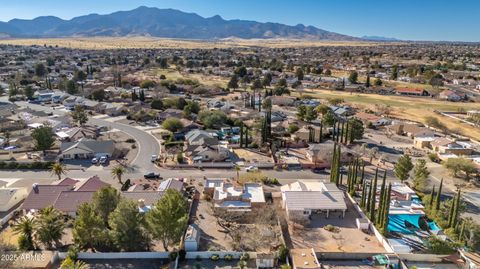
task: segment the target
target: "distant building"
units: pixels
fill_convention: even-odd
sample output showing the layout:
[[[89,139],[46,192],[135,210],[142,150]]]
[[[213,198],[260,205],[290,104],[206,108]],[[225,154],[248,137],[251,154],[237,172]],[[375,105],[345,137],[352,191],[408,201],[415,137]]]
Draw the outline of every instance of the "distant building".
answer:
[[[398,88],[395,90],[397,94],[401,95],[414,96],[430,96],[430,93],[424,89],[414,88]]]

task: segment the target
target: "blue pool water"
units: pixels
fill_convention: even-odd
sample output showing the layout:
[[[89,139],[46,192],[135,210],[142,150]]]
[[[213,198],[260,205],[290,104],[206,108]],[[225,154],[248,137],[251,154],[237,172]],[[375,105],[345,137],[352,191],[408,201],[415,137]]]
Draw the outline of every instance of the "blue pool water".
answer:
[[[441,230],[434,221],[432,221],[428,223],[429,225],[430,230],[435,231]]]
[[[419,221],[422,216],[421,214],[391,214],[393,215],[389,215],[389,219],[388,230],[391,232],[396,232],[406,234],[412,234],[413,232],[409,229],[406,226],[406,222],[408,222],[414,226],[414,227],[419,228]]]
[[[390,214],[389,217],[388,231],[392,232],[396,232],[404,234],[413,234],[412,228],[415,229],[420,229],[420,220],[423,215],[419,214]],[[436,223],[432,221],[428,223],[430,231],[436,231],[441,230],[436,224]],[[409,223],[410,225],[406,224]]]

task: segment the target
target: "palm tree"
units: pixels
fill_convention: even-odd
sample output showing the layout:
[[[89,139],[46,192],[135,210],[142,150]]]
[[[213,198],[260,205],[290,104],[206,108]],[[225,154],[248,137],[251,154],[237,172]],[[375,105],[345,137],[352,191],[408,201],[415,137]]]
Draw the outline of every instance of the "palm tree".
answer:
[[[239,181],[239,173],[241,169],[239,165],[236,164],[234,167],[234,168],[236,172],[237,182]]]
[[[56,175],[58,178],[58,180],[61,180],[61,176],[64,175],[66,175],[67,170],[65,165],[59,162],[55,162],[51,167],[51,169],[52,175]]]
[[[15,234],[19,234],[21,236],[19,239],[19,246],[21,250],[30,250],[34,249],[33,239],[34,225],[35,223],[33,219],[26,216],[23,216],[23,217],[16,221],[12,228]]]
[[[56,209],[52,207],[54,206],[50,206],[40,210],[40,213],[36,221],[36,236],[39,241],[48,249],[52,249],[61,245],[60,241],[64,233],[65,224],[64,219],[61,213]]]
[[[120,165],[116,166],[117,167],[112,168],[111,174],[117,179],[120,184],[123,184],[122,179],[122,177],[125,172],[126,171],[124,167]]]

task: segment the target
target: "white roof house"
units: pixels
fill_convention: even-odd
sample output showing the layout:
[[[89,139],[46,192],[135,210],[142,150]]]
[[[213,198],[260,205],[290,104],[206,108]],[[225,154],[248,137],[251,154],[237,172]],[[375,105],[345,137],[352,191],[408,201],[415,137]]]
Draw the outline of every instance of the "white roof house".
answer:
[[[328,218],[330,211],[340,211],[344,214],[347,209],[347,205],[345,201],[345,197],[343,191],[339,190],[335,184],[322,182],[323,181],[297,181],[297,182],[285,185],[281,187],[282,197],[282,205],[287,212],[288,219],[306,218],[315,212],[326,212]]]
[[[24,200],[28,194],[27,189],[28,188],[0,188],[0,212],[7,212],[9,211]]]
[[[234,184],[226,182],[222,182],[220,186],[214,188],[213,198],[215,202],[215,208],[221,209],[225,209],[229,211],[236,211],[241,210],[250,211],[253,206],[266,203],[263,188],[260,184],[252,183],[247,183],[242,186],[235,186]]]

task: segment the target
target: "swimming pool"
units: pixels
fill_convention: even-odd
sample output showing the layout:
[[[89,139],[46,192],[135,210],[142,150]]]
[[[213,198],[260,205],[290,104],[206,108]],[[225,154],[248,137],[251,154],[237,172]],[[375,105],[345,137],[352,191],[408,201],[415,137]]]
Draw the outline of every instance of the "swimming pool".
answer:
[[[416,229],[423,230],[420,227],[420,220],[425,216],[421,214],[390,214],[389,217],[388,230],[391,232],[396,232],[404,234],[413,234]],[[431,221],[428,224],[428,229],[432,231],[436,231],[441,230],[435,222]]]

